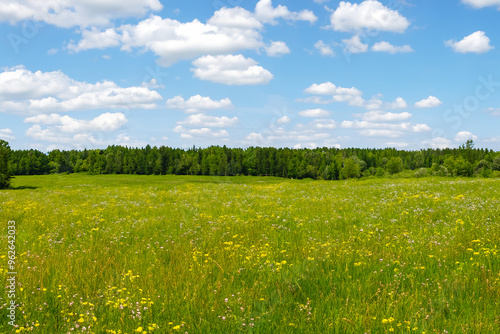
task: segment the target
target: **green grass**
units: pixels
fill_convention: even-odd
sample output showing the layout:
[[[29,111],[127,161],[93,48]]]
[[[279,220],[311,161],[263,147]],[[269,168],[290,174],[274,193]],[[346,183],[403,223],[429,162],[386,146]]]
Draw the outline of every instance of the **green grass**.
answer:
[[[1,253],[0,280],[7,282],[7,221],[16,220],[17,317],[18,331],[49,334],[81,332],[94,333],[374,333],[500,333],[500,179],[412,179],[335,182],[248,177],[211,177],[103,175],[93,176],[73,174],[23,177],[13,179],[14,190],[0,191]],[[9,333],[13,328],[7,324],[7,297],[4,283],[0,289],[0,333]]]

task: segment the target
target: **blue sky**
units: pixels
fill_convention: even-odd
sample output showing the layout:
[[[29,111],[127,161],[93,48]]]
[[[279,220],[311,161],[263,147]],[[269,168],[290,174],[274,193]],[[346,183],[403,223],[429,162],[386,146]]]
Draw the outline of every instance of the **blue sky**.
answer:
[[[392,147],[408,149],[456,147],[472,138],[478,147],[500,150],[500,20],[500,0],[454,0],[450,1],[410,0],[340,2],[332,0],[217,0],[211,1],[165,0],[5,0],[0,9],[0,138],[8,141],[14,149],[63,149],[104,148],[110,145],[144,146],[148,144],[186,148],[194,146],[226,145],[232,147],[264,146],[287,147]]]

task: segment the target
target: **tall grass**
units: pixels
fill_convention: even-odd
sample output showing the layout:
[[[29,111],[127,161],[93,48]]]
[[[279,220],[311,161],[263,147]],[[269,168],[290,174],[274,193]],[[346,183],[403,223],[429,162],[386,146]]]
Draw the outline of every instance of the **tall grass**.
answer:
[[[52,175],[14,178],[13,185],[17,189],[0,192],[0,220],[2,228],[0,279],[6,283],[7,267],[7,221],[15,219],[17,228],[17,329],[7,324],[7,300],[4,283],[0,289],[0,332],[67,333],[240,333],[500,333],[500,180],[461,180],[437,179],[334,182],[243,177],[120,176]]]

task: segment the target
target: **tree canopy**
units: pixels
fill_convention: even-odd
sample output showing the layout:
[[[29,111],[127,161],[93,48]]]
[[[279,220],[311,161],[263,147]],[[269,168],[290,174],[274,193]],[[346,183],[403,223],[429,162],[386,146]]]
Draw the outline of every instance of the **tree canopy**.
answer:
[[[413,171],[414,176],[436,175],[443,176],[479,176],[488,177],[500,171],[500,153],[491,150],[474,148],[471,142],[454,149],[430,149],[415,151],[398,150],[391,148],[381,149],[335,148],[298,149],[266,147],[232,148],[217,146],[202,148],[193,147],[187,150],[162,146],[154,147],[135,148],[119,146],[110,146],[104,149],[60,151],[54,150],[46,154],[37,150],[16,150],[9,156],[8,175],[27,175],[59,173],[121,174],[163,175],[167,174],[190,175],[219,175],[223,176],[242,175],[252,175],[335,180],[374,176],[381,177],[405,171]]]

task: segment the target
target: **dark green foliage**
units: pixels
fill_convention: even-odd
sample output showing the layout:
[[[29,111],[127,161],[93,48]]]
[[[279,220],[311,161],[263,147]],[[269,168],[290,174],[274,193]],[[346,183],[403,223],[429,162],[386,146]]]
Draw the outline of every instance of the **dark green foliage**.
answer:
[[[425,176],[429,175],[469,177],[471,176],[490,177],[500,170],[500,157],[497,152],[486,149],[476,149],[470,141],[457,149],[431,149],[416,151],[402,151],[391,148],[383,149],[328,148],[300,149],[261,147],[252,147],[245,149],[214,146],[202,149],[194,147],[186,150],[167,147],[157,147],[133,148],[118,146],[111,146],[102,150],[65,151],[55,150],[47,154],[34,150],[13,151],[10,156],[8,170],[11,175],[32,175],[56,173],[123,174],[163,175],[168,174],[233,176],[238,175],[271,176],[290,178],[306,178],[334,180],[376,176],[383,177],[386,173],[393,174],[406,170],[419,171],[408,175]]]
[[[9,187],[10,185],[10,178],[11,180],[8,164],[11,150],[9,145],[6,141],[0,140],[0,189],[4,189]]]
[[[387,171],[391,174],[395,174],[400,172],[403,171],[404,168],[402,159],[399,157],[392,157],[387,163],[386,167]]]

